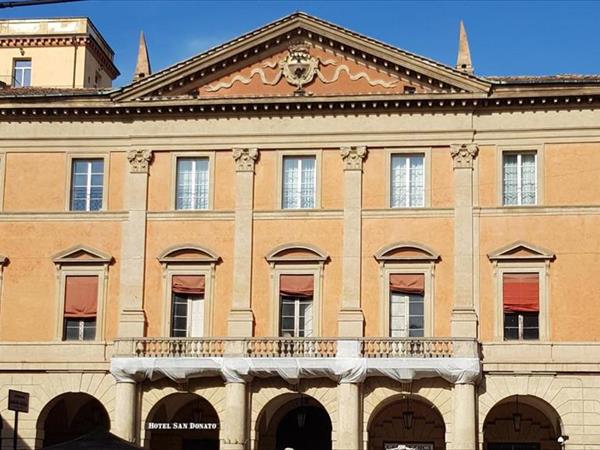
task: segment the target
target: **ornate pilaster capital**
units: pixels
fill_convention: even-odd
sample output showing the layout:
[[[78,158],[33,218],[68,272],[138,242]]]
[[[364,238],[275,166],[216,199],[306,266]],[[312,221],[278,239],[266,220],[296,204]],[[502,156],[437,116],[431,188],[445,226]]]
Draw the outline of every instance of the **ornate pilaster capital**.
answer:
[[[478,151],[478,146],[474,143],[469,143],[465,144],[451,144],[451,155],[453,159],[454,169],[459,168],[473,168],[473,161],[477,155]]]
[[[153,158],[153,154],[151,150],[131,150],[127,152],[127,158],[130,164],[130,173],[148,173],[149,166]]]
[[[340,152],[344,165],[344,170],[362,170],[363,162],[367,155],[368,151],[366,146],[359,146],[355,147],[342,147]]]
[[[255,163],[258,158],[259,153],[257,148],[234,148],[232,151],[232,156],[235,162],[236,166],[236,171],[238,172],[253,171]]]

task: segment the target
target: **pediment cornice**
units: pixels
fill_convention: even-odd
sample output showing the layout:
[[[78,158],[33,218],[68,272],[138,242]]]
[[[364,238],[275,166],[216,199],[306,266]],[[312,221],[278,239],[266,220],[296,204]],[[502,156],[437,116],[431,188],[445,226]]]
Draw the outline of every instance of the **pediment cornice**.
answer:
[[[383,43],[314,17],[301,13],[296,13],[251,32],[129,85],[114,93],[113,98],[119,101],[158,96],[170,96],[184,93],[191,86],[212,81],[218,76],[245,65],[261,56],[287,48],[294,40],[303,39],[315,42],[333,52],[347,54],[366,64],[373,66],[380,70],[400,74],[404,77],[410,77],[441,92],[487,93],[492,85],[486,80],[463,73],[442,64]]]

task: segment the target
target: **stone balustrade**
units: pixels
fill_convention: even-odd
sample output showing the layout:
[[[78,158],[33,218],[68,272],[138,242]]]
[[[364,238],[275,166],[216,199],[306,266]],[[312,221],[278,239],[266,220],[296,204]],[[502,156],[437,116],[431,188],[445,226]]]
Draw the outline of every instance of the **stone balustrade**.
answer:
[[[338,356],[338,346],[341,342],[354,345],[357,351],[354,357],[375,358],[447,358],[459,356],[477,357],[477,342],[471,339],[433,338],[348,338],[344,339],[330,338],[288,338],[272,337],[270,338],[246,338],[242,339],[228,338],[136,338],[120,339],[116,341],[115,355],[124,356],[167,358],[186,357],[212,357],[233,356],[257,358],[333,358]]]

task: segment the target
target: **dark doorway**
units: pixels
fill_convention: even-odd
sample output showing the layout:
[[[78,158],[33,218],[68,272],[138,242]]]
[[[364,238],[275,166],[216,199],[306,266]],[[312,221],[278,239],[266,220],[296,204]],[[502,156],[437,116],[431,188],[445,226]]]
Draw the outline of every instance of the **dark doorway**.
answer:
[[[46,405],[40,416],[37,429],[43,432],[42,446],[44,447],[69,441],[94,431],[110,431],[110,422],[109,417],[103,405],[96,398],[84,393],[66,393],[56,398]]]
[[[331,450],[332,446],[331,441],[331,436],[332,426],[327,412],[321,406],[298,406],[287,413],[281,420],[277,429],[276,442],[276,450],[283,450],[287,448],[292,448],[295,450]]]

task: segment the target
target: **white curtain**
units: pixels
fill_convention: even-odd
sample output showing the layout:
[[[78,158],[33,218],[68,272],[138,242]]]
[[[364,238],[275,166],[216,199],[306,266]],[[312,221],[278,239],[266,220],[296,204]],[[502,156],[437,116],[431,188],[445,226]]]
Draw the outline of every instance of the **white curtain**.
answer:
[[[421,155],[393,155],[391,163],[391,207],[419,207],[424,206],[424,157]]]
[[[536,154],[523,154],[521,157],[521,178],[522,182],[521,195],[521,204],[525,204],[527,205],[536,203]]]
[[[177,181],[176,204],[177,209],[208,209],[209,179],[208,158],[179,158],[177,161]]]
[[[504,154],[503,183],[504,188],[503,193],[503,201],[504,205],[519,205],[518,184],[518,177],[519,179],[518,170],[518,155],[514,154]]]
[[[315,157],[308,156],[306,157],[284,157],[283,162],[283,179],[282,206],[284,209],[315,208],[316,180],[316,162]]]

